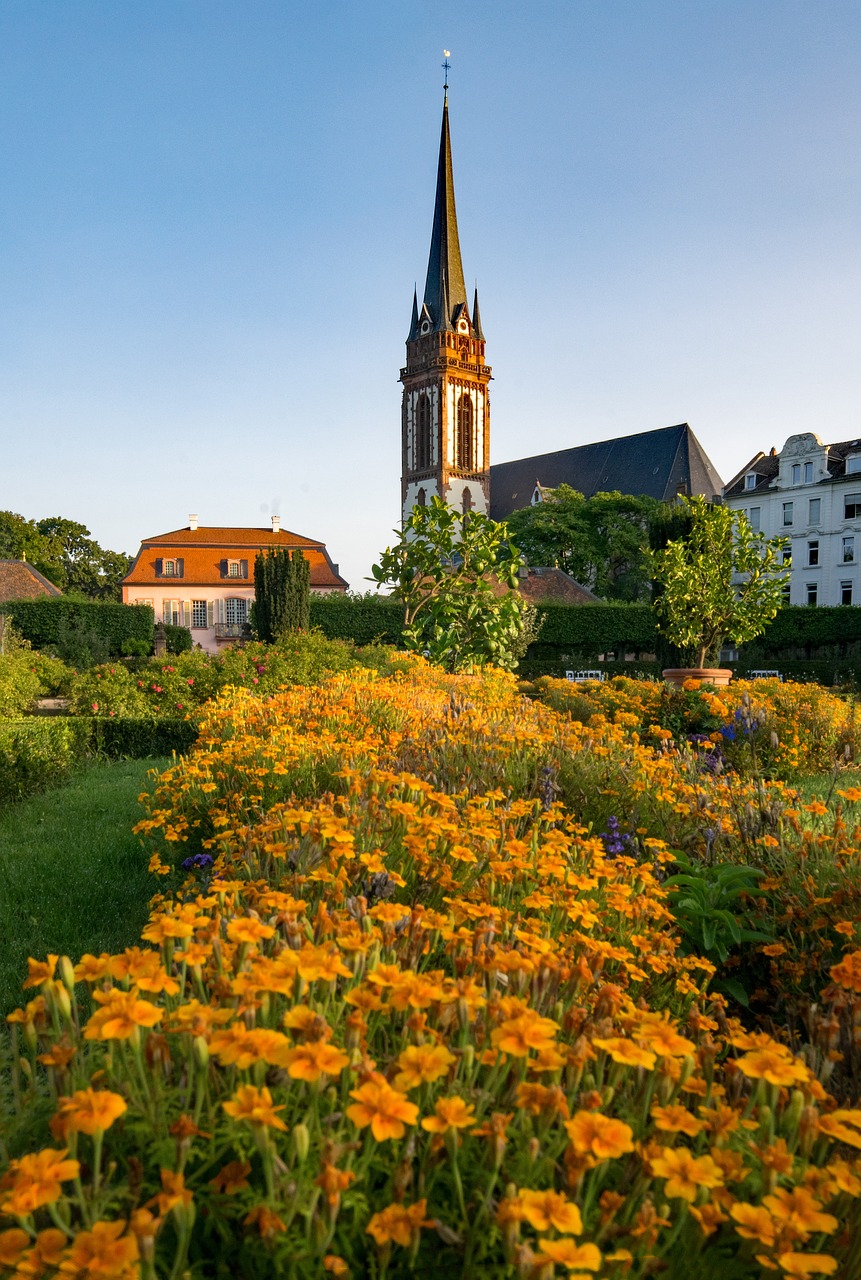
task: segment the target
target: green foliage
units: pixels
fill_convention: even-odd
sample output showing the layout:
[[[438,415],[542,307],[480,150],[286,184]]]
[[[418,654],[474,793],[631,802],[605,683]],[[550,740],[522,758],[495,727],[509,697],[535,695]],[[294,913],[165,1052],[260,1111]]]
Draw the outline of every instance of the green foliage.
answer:
[[[61,590],[80,593],[90,599],[120,600],[121,583],[131,567],[131,556],[102,549],[90,536],[89,530],[83,524],[61,517],[53,517],[37,521],[28,520],[18,514],[0,511],[0,558],[25,559]]]
[[[334,593],[312,595],[310,603],[311,624],[328,637],[353,640],[358,645],[380,643],[403,647],[404,608],[401,602],[393,597],[370,592],[364,594]]]
[[[161,717],[144,716],[111,718],[104,717],[92,718],[88,721],[89,733],[87,744],[88,754],[107,759],[141,759],[183,754],[192,747],[198,736],[197,721],[180,717]]]
[[[647,541],[651,523],[667,517],[668,505],[651,498],[625,495],[618,492],[600,493],[588,498],[569,486],[562,485],[555,489],[545,491],[543,502],[513,512],[507,523],[512,536],[530,564],[538,566],[556,566],[599,595],[610,600],[645,601],[650,600],[651,584],[643,549]]]
[[[118,604],[113,602],[77,600],[65,597],[54,597],[34,600],[14,600],[2,604],[3,611],[12,616],[16,628],[35,648],[60,647],[61,635],[93,633],[107,645],[107,655],[117,656],[121,653],[124,642],[129,639],[139,639],[151,644],[154,624],[154,614],[151,606]]]
[[[469,669],[487,663],[509,669],[516,666],[518,647],[524,632],[524,600],[517,589],[520,554],[509,540],[507,527],[479,513],[457,514],[435,496],[429,506],[414,508],[394,548],[387,548],[371,570],[377,584],[393,586],[404,607],[404,640],[408,648],[426,653],[430,660],[450,671]]]
[[[129,638],[122,642],[121,651],[123,656],[132,657],[147,657],[152,651],[152,645],[141,639],[135,638]]]
[[[675,856],[684,870],[667,878],[663,884],[670,894],[670,907],[688,950],[703,955],[717,964],[725,963],[732,949],[745,942],[772,942],[773,935],[746,926],[745,921],[749,911],[748,904],[761,890],[757,882],[764,877],[764,872],[754,867],[726,862],[709,864],[693,862],[680,853]]]
[[[21,720],[8,719],[0,723],[0,803],[7,803],[58,784],[68,777],[74,765],[85,752],[88,734],[86,724],[63,717],[29,717]]]
[[[165,623],[164,628],[166,640],[167,652],[174,655],[190,651],[193,647],[193,640],[191,630],[182,626]]]
[[[253,609],[253,624],[259,638],[266,643],[273,643],[284,633],[297,630],[307,630],[310,625],[310,564],[299,549],[292,552],[285,548],[276,548],[257,555],[254,568],[255,590],[255,601]]]
[[[43,684],[32,660],[32,656],[24,649],[0,655],[0,716],[15,716],[29,710],[36,698],[42,695]]]
[[[663,589],[654,602],[659,628],[676,647],[695,651],[697,665],[703,667],[726,639],[740,645],[757,637],[779,610],[788,573],[782,566],[782,552],[788,542],[783,538],[767,540],[752,528],[743,513],[707,503],[701,496],[683,499],[691,514],[691,529],[685,538],[669,541],[663,551],[648,550],[646,559],[654,578]]]

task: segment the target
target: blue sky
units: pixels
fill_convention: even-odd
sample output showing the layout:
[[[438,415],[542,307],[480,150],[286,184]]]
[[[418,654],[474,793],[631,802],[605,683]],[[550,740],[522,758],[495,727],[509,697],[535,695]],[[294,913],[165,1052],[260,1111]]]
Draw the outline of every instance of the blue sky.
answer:
[[[400,370],[414,281],[424,282],[433,203],[444,47],[452,51],[450,103],[460,235],[467,283],[478,280],[492,382],[492,453],[494,462],[688,420],[725,480],[753,454],[809,429],[832,441],[861,436],[861,228],[861,4],[848,0],[480,0],[465,14],[426,0],[316,0],[5,0],[0,9],[0,506],[34,518],[60,514],[85,522],[102,545],[133,552],[142,537],[184,525],[192,511],[206,524],[265,525],[274,509],[288,528],[323,539],[356,589],[399,518]]]

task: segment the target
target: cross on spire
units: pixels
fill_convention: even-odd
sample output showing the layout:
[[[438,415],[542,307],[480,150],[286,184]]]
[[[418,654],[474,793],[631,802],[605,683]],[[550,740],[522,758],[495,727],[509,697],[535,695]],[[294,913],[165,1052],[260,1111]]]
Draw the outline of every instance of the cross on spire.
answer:
[[[451,65],[449,59],[451,55],[449,50],[444,50],[444,61],[442,65],[445,74],[444,89],[447,93],[448,83],[448,73]]]

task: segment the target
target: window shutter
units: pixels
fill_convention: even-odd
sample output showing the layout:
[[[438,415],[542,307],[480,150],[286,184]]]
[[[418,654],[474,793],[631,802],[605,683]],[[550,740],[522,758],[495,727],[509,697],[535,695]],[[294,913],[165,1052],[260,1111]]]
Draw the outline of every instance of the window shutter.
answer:
[[[178,558],[176,561],[176,568],[177,576],[182,577],[184,576],[184,558]]]
[[[220,562],[220,573],[222,578],[226,578],[228,575],[228,563],[227,559],[222,559]]]
[[[248,560],[242,560],[240,564],[241,577],[247,579],[248,577]]]
[[[191,605],[189,601],[182,601],[182,626],[191,628]]]
[[[215,601],[207,601],[207,626],[211,629],[215,624]]]
[[[172,624],[172,606],[173,602],[166,598],[163,602],[163,619],[166,624]]]
[[[155,562],[156,577],[161,577],[163,573],[163,558],[157,558]]]

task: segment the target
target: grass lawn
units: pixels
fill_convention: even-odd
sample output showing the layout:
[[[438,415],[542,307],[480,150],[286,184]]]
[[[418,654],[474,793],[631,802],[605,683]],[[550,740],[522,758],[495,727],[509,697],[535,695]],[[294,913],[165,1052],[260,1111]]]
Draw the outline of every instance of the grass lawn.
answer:
[[[118,950],[138,942],[147,914],[147,902],[156,888],[139,841],[131,830],[140,816],[138,796],[148,785],[148,772],[166,767],[171,761],[149,759],[93,765],[62,788],[29,798],[0,811],[0,1017],[34,993],[21,993],[28,955],[43,959],[49,952],[68,955],[75,961],[86,951]]]

